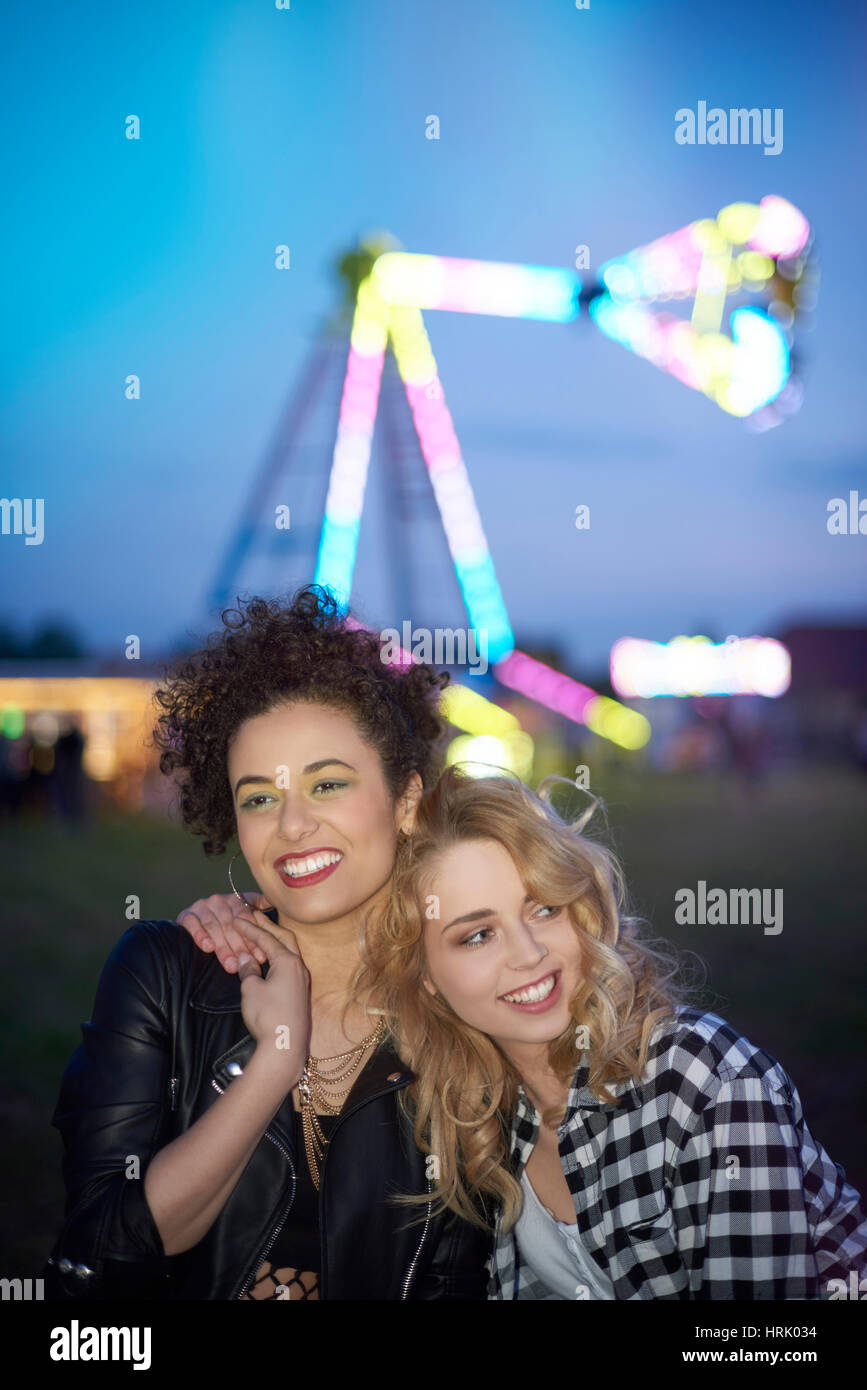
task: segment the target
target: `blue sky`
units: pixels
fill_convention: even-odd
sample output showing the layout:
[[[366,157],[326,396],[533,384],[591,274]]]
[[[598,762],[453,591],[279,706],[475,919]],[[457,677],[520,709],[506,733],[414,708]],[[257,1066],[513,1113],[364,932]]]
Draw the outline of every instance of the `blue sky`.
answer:
[[[611,642],[625,634],[665,640],[683,631],[768,632],[789,621],[863,619],[866,538],[827,535],[827,499],[866,487],[863,238],[865,229],[863,11],[858,4],[592,2],[581,12],[568,0],[438,0],[294,0],[285,12],[265,2],[155,3],[146,7],[24,5],[6,15],[1,105],[4,128],[2,495],[45,498],[45,541],[38,547],[0,536],[0,616],[26,629],[50,613],[67,617],[91,646],[116,653],[131,632],[154,657],[185,633],[208,628],[207,591],[285,401],[339,292],[332,265],[367,230],[386,227],[410,251],[567,266],[585,243],[593,265],[733,202],[782,193],[814,222],[822,276],[814,328],[802,337],[806,391],[801,412],[763,435],[604,337],[587,321],[558,325],[429,313],[426,322],[518,643],[556,642],[579,670],[604,663]],[[380,456],[374,457],[353,596],[370,622],[465,625],[446,549],[429,523],[417,535],[416,607],[405,613],[391,591]],[[777,157],[750,146],[683,147],[674,142],[675,110],[698,104],[783,108],[784,149]],[[239,576],[239,587],[280,591],[313,577],[276,558]],[[313,422],[306,460],[328,465],[334,393]],[[142,377],[142,400],[126,401],[122,383],[131,371]],[[591,530],[574,530],[576,504],[591,505]],[[274,269],[274,246],[290,245],[292,270]],[[127,114],[141,117],[141,140],[123,138]],[[440,141],[425,140],[425,117],[440,116]],[[278,500],[293,501],[304,489],[290,475]]]

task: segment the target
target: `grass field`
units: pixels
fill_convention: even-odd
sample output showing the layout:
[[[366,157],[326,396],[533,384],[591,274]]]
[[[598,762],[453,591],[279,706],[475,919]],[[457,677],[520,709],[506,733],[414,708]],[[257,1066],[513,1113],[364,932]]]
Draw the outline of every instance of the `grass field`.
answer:
[[[611,841],[624,860],[635,907],[651,922],[654,932],[698,953],[709,966],[703,1002],[780,1060],[799,1088],[809,1127],[862,1193],[867,1194],[867,1121],[864,1100],[867,866],[864,844],[867,778],[835,769],[801,773],[778,774],[759,786],[749,801],[729,774],[677,775],[607,773],[594,788],[607,800]],[[125,900],[138,894],[143,918],[172,917],[197,896],[225,889],[225,859],[213,862],[174,824],[145,816],[115,817],[77,828],[37,820],[3,823],[2,874],[4,904],[2,1026],[4,1067],[0,1079],[2,1222],[2,1275],[36,1274],[62,1219],[61,1146],[49,1122],[63,1069],[80,1036],[79,1024],[88,1017],[99,970],[112,944],[126,928]],[[675,892],[703,880],[711,887],[782,888],[785,924],[780,935],[765,935],[760,925],[686,927],[675,925]]]

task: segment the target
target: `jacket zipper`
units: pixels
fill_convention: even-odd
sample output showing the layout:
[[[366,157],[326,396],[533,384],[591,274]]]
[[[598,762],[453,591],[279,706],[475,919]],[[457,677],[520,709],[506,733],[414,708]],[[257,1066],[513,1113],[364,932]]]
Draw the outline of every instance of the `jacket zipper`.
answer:
[[[410,1287],[420,1255],[426,1239],[431,1220],[433,1199],[432,1194],[432,1178],[427,1178],[426,1183],[429,1196],[426,1219],[418,1246],[407,1270],[401,1293],[401,1300],[407,1300]],[[362,1107],[360,1105],[347,1112],[341,1112],[338,1123],[331,1140],[342,1122]],[[324,1172],[328,1154],[327,1149],[323,1161],[320,1194],[321,1203],[321,1191],[324,1186]],[[320,1238],[324,1228],[321,1219],[321,1204],[320,1207]],[[369,1096],[368,1101],[375,1098]]]
[[[279,1222],[265,1246],[257,1256],[249,1272],[234,1289],[230,1297],[233,1301],[242,1299],[250,1286],[261,1263],[271,1250],[284,1225],[293,1204],[296,1187],[296,1173],[291,1156],[276,1136],[266,1129],[265,1137],[269,1139],[287,1160],[292,1178],[292,1186],[290,1196]],[[224,1094],[224,1088],[220,1087],[212,1077],[211,1084],[220,1094]]]
[[[264,1134],[286,1158],[292,1175],[292,1189],[289,1200],[282,1214],[279,1225],[275,1228],[263,1250],[258,1255],[249,1273],[242,1281],[239,1291],[233,1291],[231,1296],[233,1300],[243,1298],[260,1264],[272,1248],[288,1216],[292,1206],[297,1183],[297,1176],[291,1156],[277,1138],[267,1129]],[[418,1246],[407,1270],[401,1294],[401,1300],[407,1300],[410,1286],[430,1227],[433,1200],[432,1195],[432,1180],[427,1178],[427,1189],[429,1196],[425,1223]],[[225,1090],[211,1077],[211,1085],[222,1095]],[[341,1113],[341,1121],[356,1111]]]
[[[425,1241],[430,1223],[433,1199],[431,1194],[432,1182],[428,1177],[427,1182],[427,1189],[429,1197],[426,1220],[418,1246],[408,1268],[401,1295],[401,1299],[407,1299],[409,1287]],[[320,1241],[323,1241],[324,1224],[322,1220],[322,1195],[325,1183],[325,1168],[333,1138],[343,1121],[355,1113],[365,1104],[378,1097],[372,1095],[368,1100],[348,1111],[341,1112],[330,1142],[323,1157],[320,1181],[320,1199],[319,1203],[320,1219]]]
[[[170,1080],[170,1110],[175,1112],[176,1104],[176,1090],[179,1078],[173,1076]]]
[[[410,1286],[422,1249],[426,1239],[431,1219],[432,1203],[432,1179],[427,1177],[427,1188],[429,1197],[426,1220],[418,1247],[407,1271],[401,1295],[401,1300],[407,1300]]]

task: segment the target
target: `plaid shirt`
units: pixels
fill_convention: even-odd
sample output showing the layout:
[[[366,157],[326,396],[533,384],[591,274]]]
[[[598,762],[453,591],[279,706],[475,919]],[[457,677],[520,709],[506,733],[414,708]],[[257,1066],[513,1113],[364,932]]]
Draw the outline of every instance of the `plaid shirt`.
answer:
[[[867,1272],[867,1226],[856,1191],[806,1127],[797,1090],[783,1068],[715,1014],[681,1007],[675,1019],[662,1020],[654,1034],[643,1079],[608,1088],[622,1098],[618,1106],[601,1102],[587,1089],[587,1053],[582,1055],[558,1134],[563,1172],[572,1195],[582,1247],[611,1281],[616,1299],[802,1300],[828,1298],[827,1280]],[[489,1266],[489,1299],[549,1299],[555,1297],[521,1260],[513,1232],[503,1233],[499,1217]],[[519,1178],[537,1140],[540,1118],[521,1087],[512,1126],[512,1171]],[[586,1297],[576,1266],[576,1297]]]

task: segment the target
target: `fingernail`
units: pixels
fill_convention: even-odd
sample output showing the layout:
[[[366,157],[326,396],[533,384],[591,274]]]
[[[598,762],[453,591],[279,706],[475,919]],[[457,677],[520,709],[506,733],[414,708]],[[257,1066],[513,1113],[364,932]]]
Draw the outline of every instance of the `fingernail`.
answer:
[[[241,952],[237,959],[237,963],[239,966],[243,966],[251,961],[251,958],[246,952]]]

